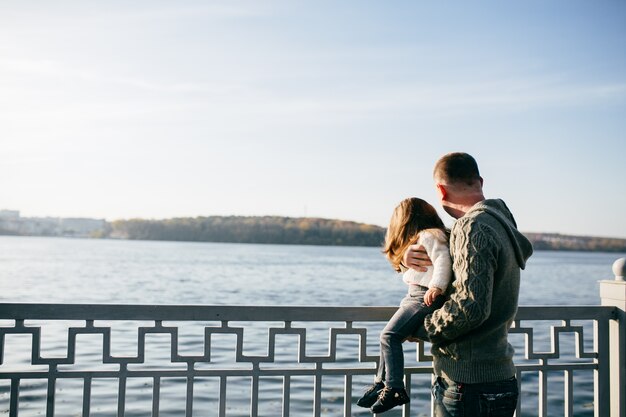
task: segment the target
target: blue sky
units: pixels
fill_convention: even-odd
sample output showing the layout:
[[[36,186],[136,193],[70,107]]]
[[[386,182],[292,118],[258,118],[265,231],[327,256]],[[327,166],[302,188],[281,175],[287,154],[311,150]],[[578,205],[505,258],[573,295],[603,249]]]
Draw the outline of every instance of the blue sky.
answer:
[[[82,216],[112,219],[136,217],[156,218],[205,215],[271,215],[328,217],[385,225],[397,201],[415,195],[437,204],[432,179],[432,166],[441,154],[464,150],[476,156],[484,178],[486,196],[505,198],[523,231],[626,237],[626,163],[626,3],[618,1],[430,2],[318,1],[174,1],[40,2],[21,0],[0,3],[0,208],[19,209],[26,216]]]

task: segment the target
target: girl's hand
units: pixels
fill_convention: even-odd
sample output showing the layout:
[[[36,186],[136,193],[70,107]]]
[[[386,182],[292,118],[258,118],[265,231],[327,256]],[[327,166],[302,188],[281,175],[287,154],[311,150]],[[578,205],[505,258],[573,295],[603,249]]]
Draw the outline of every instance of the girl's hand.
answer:
[[[434,301],[436,297],[442,294],[442,290],[436,287],[435,287],[428,289],[424,296],[424,301],[427,306],[431,306]]]

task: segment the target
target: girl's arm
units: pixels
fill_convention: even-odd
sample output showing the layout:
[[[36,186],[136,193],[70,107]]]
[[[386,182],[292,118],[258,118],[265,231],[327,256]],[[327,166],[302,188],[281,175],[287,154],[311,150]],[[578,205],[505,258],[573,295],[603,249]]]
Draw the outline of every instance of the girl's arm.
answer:
[[[447,243],[438,238],[434,233],[427,231],[423,232],[423,243],[428,255],[432,261],[433,267],[433,275],[429,284],[429,288],[437,288],[444,292],[450,283],[452,275],[452,264]]]

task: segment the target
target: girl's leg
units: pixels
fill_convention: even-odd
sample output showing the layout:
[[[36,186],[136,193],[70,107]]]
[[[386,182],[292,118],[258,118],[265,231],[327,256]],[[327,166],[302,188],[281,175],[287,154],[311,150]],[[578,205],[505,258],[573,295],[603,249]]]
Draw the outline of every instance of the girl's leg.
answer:
[[[374,382],[377,383],[384,382],[386,377],[385,366],[385,359],[383,355],[382,348],[381,351],[377,373]]]
[[[385,376],[385,363],[382,354],[379,361],[379,365],[376,377],[375,376],[374,384],[368,387],[365,391],[361,397],[357,402],[358,406],[366,408],[370,408],[377,400],[381,391],[382,391],[385,386],[384,384]]]
[[[398,389],[404,388],[403,375],[404,377],[404,359],[402,347],[403,341],[414,332],[417,327],[423,325],[424,316],[429,313],[422,312],[425,306],[423,302],[423,297],[426,289],[422,287],[411,289],[409,295],[402,300],[400,307],[388,323],[380,335],[381,350],[381,356],[384,360],[385,381],[387,386]]]

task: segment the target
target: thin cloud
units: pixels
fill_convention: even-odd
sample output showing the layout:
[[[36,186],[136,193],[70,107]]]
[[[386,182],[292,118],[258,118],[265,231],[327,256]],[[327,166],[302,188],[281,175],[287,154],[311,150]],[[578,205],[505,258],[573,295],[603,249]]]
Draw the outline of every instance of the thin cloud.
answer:
[[[610,101],[626,99],[626,83],[582,84],[576,80],[563,80],[558,74],[532,79],[506,79],[452,84],[420,83],[365,87],[357,80],[339,92],[290,89],[277,84],[270,87],[233,73],[228,79],[221,78],[212,83],[194,81],[173,83],[129,77],[122,77],[70,66],[59,61],[0,59],[0,71],[49,78],[69,80],[74,79],[84,82],[87,90],[102,91],[102,86],[115,88],[122,95],[116,99],[102,99],[94,98],[80,90],[73,95],[71,102],[56,104],[54,108],[45,108],[38,112],[33,108],[28,114],[20,114],[20,110],[6,103],[5,119],[9,113],[14,120],[89,120],[96,121],[111,120],[148,119],[152,117],[186,120],[195,119],[200,123],[208,116],[218,124],[236,125],[238,119],[256,125],[298,125],[345,123],[375,118],[379,120],[404,114],[415,114],[420,117],[446,117],[465,114],[523,111],[551,107],[591,106]],[[10,93],[11,86],[8,82],[4,91]],[[147,99],[145,92],[158,94]],[[273,77],[280,80],[282,74],[276,73]]]
[[[194,93],[198,94],[207,93],[211,94],[218,93],[227,93],[245,88],[239,84],[187,82],[183,83],[159,83],[137,78],[121,77],[113,77],[93,71],[79,69],[66,65],[59,61],[47,60],[24,60],[6,59],[0,61],[0,70],[23,74],[53,78],[74,79],[94,83],[117,85],[121,87],[128,87],[152,92],[173,93]]]
[[[262,16],[268,14],[268,9],[258,2],[252,2],[245,4],[234,4],[231,2],[225,2],[221,4],[215,2],[210,4],[205,4],[190,6],[183,6],[176,4],[175,6],[147,7],[135,10],[129,13],[124,14],[125,17],[134,18],[165,19],[193,17],[208,18],[206,17],[221,18],[236,18]]]

